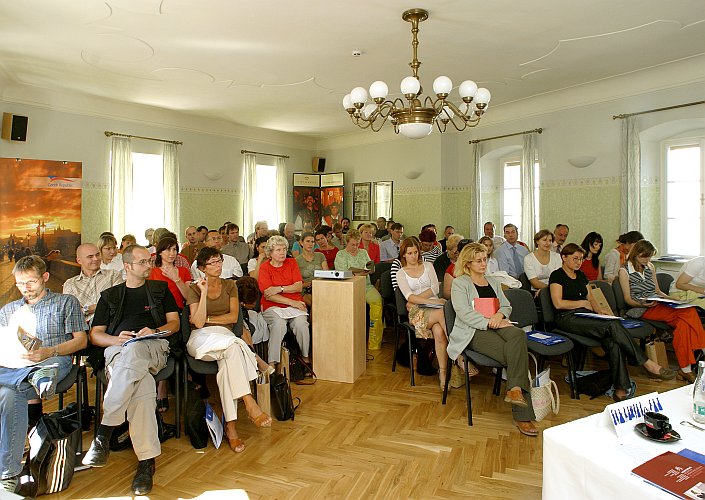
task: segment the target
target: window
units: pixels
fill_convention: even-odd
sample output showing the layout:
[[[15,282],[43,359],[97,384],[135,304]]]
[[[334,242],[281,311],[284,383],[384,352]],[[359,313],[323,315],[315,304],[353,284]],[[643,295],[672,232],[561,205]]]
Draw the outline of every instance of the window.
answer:
[[[503,165],[502,176],[502,226],[511,223],[519,226],[521,232],[522,212],[522,203],[521,162],[517,160],[508,160],[500,163]],[[539,162],[534,164],[534,211],[535,215],[534,222],[536,228],[540,228],[539,221]],[[533,235],[523,235],[524,238],[533,238]]]
[[[663,143],[664,167],[662,174],[662,200],[665,216],[662,231],[665,243],[665,253],[689,256],[703,255],[705,248],[703,234],[704,209],[703,204],[705,198],[704,179],[705,163],[703,156],[705,149],[705,138],[694,138]]]
[[[270,229],[277,229],[279,222],[279,217],[276,192],[277,186],[277,167],[270,165],[256,165],[256,190],[254,198],[253,215],[255,221],[266,220]]]
[[[125,213],[126,219],[125,224],[126,232],[135,235],[138,241],[142,241],[145,230],[149,228],[165,227],[163,163],[162,155],[139,153],[132,152],[132,199],[125,207]],[[118,239],[122,236],[116,235]]]

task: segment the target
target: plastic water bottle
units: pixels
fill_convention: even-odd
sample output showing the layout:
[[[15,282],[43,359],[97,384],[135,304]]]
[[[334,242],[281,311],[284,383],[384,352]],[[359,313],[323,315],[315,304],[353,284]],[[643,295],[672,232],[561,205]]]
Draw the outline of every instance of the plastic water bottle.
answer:
[[[705,424],[705,361],[699,361],[698,366],[698,373],[693,390],[693,419],[699,423]]]

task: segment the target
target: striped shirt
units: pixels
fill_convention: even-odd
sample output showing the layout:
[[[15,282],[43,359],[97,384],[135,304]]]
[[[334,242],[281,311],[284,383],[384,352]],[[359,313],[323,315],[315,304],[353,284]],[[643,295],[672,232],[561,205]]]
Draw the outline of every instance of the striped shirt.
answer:
[[[637,272],[631,263],[627,262],[628,263],[624,266],[628,274],[629,279],[630,293],[631,298],[635,300],[641,300],[654,295],[656,291],[653,277],[653,273],[649,265],[644,268],[643,272]]]
[[[100,293],[105,290],[124,281],[121,273],[110,269],[99,269],[92,277],[88,277],[81,271],[79,275],[68,279],[64,282],[63,289],[63,293],[75,296],[82,306],[87,306],[96,305],[100,297]],[[90,322],[94,314],[86,315],[86,321]]]
[[[73,339],[73,332],[86,331],[87,325],[83,316],[80,304],[75,296],[55,293],[47,289],[47,294],[34,305],[27,304],[24,298],[9,303],[0,310],[0,326],[12,326],[16,323],[27,331],[40,339],[43,347],[53,347]],[[17,312],[18,316],[13,317]]]

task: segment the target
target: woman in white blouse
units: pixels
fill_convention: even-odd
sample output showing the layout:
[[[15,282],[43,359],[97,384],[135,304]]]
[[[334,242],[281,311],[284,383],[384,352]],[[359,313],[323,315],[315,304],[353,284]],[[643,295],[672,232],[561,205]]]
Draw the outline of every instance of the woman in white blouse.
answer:
[[[488,236],[484,236],[477,241],[486,247],[487,251],[487,268],[486,275],[491,275],[499,271],[499,267],[497,259],[494,257],[492,255],[495,249],[494,246],[494,239]]]
[[[562,267],[562,261],[560,255],[556,252],[551,251],[553,240],[553,234],[548,229],[543,229],[535,234],[534,238],[535,250],[524,257],[524,271],[531,284],[532,290],[536,292],[536,297],[541,289],[548,287],[550,274],[554,271]]]
[[[112,270],[120,272],[124,280],[126,273],[123,265],[122,256],[118,251],[117,241],[113,234],[109,232],[103,232],[100,236],[97,243],[97,246],[100,252],[101,260],[100,268]]]
[[[400,259],[402,267],[398,271],[396,276],[399,289],[407,300],[407,306],[409,321],[415,328],[417,338],[434,339],[436,354],[438,360],[440,384],[442,389],[446,378],[447,356],[446,347],[448,342],[444,314],[442,306],[446,301],[438,296],[439,292],[439,283],[432,263],[421,261],[421,250],[419,242],[414,238],[406,238],[400,246]],[[424,304],[440,306],[441,308],[423,307]]]
[[[699,256],[689,261],[683,265],[677,278],[671,286],[670,295],[679,299],[691,301],[692,303],[701,307],[705,307],[705,298],[701,298],[705,293],[705,257]]]

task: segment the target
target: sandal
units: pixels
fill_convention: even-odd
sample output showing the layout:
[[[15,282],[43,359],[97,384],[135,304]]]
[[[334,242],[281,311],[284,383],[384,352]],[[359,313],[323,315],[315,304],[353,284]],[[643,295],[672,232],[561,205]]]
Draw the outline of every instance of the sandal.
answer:
[[[243,441],[238,437],[239,438],[228,438],[229,445],[232,450],[236,453],[242,453],[245,449],[245,445]]]
[[[479,370],[478,369],[472,362],[468,361],[468,377],[472,377],[477,375],[479,374]],[[462,374],[464,371],[464,365],[460,357],[456,364],[460,369]]]
[[[515,426],[517,427],[520,433],[530,437],[534,437],[538,436],[539,432],[535,425],[530,421],[514,421]]]
[[[164,413],[169,410],[169,405],[168,398],[158,398],[156,402],[157,404],[157,411],[160,413]]]
[[[257,428],[267,427],[271,427],[272,421],[271,417],[263,412],[256,417],[248,417],[250,421],[254,423]]]

